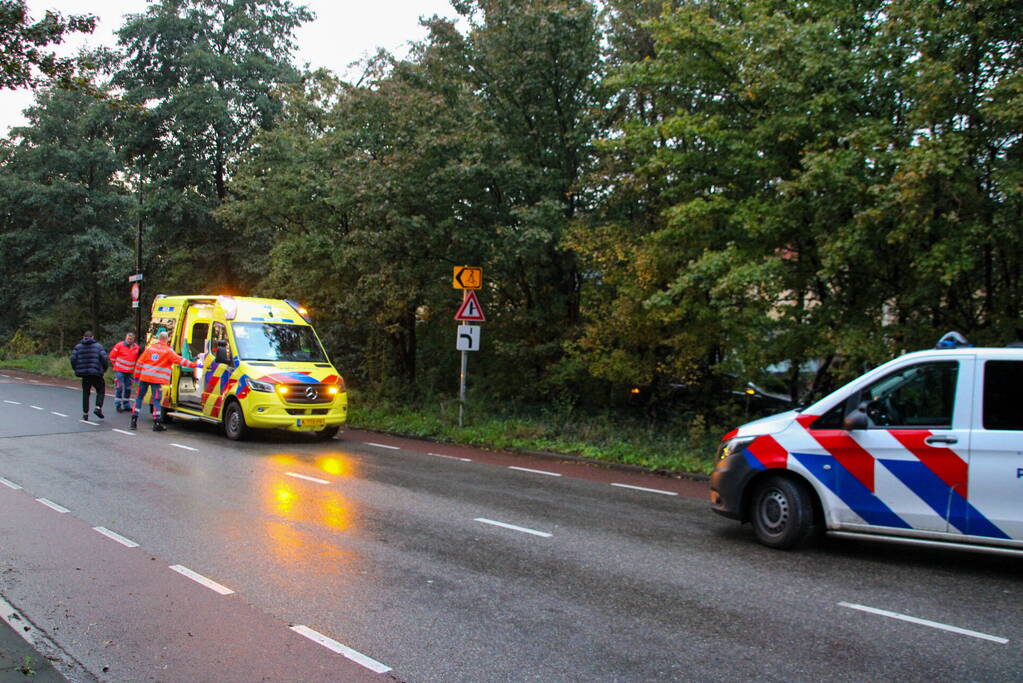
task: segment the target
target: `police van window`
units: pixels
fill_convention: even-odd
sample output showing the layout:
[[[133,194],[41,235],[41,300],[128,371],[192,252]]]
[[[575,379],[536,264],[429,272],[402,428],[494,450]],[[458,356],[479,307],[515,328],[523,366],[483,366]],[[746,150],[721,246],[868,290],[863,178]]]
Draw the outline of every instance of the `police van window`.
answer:
[[[987,361],[984,366],[983,417],[983,428],[990,430],[1023,430],[1023,405],[1018,396],[1020,386],[1023,381],[1023,361]]]
[[[861,391],[859,400],[866,403],[866,411],[873,427],[904,427],[921,428],[925,427],[948,428],[952,425],[959,362],[953,361],[941,361],[919,364],[901,369],[887,375]]]

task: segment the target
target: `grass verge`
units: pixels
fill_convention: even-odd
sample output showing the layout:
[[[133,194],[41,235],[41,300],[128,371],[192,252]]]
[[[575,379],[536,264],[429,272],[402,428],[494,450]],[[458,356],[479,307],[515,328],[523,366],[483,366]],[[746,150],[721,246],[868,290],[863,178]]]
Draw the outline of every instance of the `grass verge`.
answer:
[[[607,462],[635,465],[666,472],[707,474],[712,471],[718,435],[710,433],[698,424],[652,424],[613,413],[589,415],[564,407],[512,407],[468,409],[464,427],[458,427],[458,401],[426,403],[412,406],[350,391],[349,423],[354,427],[432,438],[439,441],[506,450],[541,451],[580,456]]]

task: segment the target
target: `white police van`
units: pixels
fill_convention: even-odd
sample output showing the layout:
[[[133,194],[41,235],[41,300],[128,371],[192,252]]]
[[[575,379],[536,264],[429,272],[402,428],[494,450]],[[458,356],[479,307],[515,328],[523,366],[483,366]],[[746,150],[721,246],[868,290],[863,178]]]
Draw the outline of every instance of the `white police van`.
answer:
[[[1023,402],[1019,393],[1023,385],[1023,348],[968,348],[960,335],[950,332],[935,349],[906,354],[867,373],[809,407],[748,423],[723,437],[709,495],[714,512],[752,524],[758,541],[774,548],[789,548],[799,545],[819,529],[836,536],[874,539],[941,547],[964,548],[1000,554],[1023,554]]]

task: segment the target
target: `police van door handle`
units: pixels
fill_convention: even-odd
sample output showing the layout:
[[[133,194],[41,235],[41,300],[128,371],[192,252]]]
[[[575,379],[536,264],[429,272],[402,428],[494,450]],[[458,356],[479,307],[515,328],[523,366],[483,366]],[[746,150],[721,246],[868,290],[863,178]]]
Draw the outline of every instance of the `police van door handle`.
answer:
[[[959,441],[956,437],[950,436],[930,436],[925,439],[925,443],[930,445],[937,444],[955,444]]]

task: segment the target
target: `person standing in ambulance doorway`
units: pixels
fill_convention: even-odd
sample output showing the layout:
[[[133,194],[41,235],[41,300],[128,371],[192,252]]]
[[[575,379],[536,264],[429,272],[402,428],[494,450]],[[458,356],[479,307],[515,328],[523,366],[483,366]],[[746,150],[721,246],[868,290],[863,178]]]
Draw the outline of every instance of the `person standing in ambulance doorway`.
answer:
[[[110,350],[109,359],[113,366],[115,378],[115,409],[118,413],[131,411],[131,400],[134,370],[140,351],[139,345],[135,343],[135,334],[128,331],[123,342],[119,342]]]
[[[105,393],[105,383],[103,375],[109,366],[109,361],[105,349],[93,336],[92,331],[86,331],[83,335],[83,339],[73,348],[70,358],[71,365],[76,375],[81,378],[82,388],[83,420],[88,420],[90,390],[95,388],[96,394],[94,414],[101,419],[105,418],[102,411]]]
[[[167,342],[169,334],[165,331],[160,331],[156,340],[141,353],[136,363],[134,377],[139,380],[139,386],[133,409],[131,420],[131,429],[137,429],[138,414],[141,408],[145,395],[151,390],[154,422],[153,431],[163,431],[167,428],[162,423],[162,388],[170,383],[173,365],[179,365],[186,368],[195,368],[197,363],[183,358],[172,350]]]

